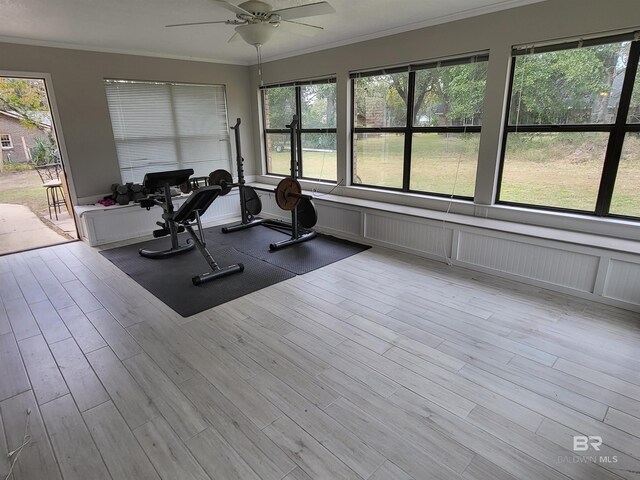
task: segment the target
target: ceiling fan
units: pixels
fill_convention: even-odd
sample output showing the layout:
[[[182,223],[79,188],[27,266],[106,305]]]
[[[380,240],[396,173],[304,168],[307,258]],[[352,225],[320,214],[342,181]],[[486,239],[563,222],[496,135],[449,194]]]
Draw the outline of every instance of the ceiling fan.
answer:
[[[236,6],[224,0],[210,0],[214,3],[236,14],[236,18],[232,20],[199,22],[166,25],[166,27],[175,27],[214,24],[220,23],[230,25],[236,25],[235,29],[236,33],[228,41],[234,41],[239,37],[249,44],[258,47],[264,45],[271,37],[277,28],[306,36],[312,36],[321,31],[322,27],[295,21],[294,20],[301,18],[327,14],[336,12],[328,2],[324,1],[277,10],[273,10],[271,5],[259,0],[250,0]]]

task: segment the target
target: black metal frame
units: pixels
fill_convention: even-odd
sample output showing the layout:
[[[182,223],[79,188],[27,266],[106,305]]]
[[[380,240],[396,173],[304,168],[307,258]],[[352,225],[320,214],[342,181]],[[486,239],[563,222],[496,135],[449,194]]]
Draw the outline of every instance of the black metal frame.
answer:
[[[425,69],[456,65],[467,63],[474,59],[478,61],[488,61],[488,55],[475,55],[466,57],[403,67],[365,72],[365,73],[351,75],[351,179],[351,185],[355,187],[373,188],[383,190],[407,193],[426,194],[439,197],[473,201],[473,197],[444,193],[410,189],[413,133],[481,133],[481,126],[420,127],[413,125],[414,110],[415,82],[416,71]],[[407,112],[406,125],[402,127],[355,127],[355,80],[359,78],[395,73],[408,73],[407,94]],[[402,188],[388,187],[363,183],[354,183],[355,173],[353,158],[355,158],[355,136],[359,133],[404,133],[404,152],[402,178]]]
[[[288,231],[290,227],[291,234],[291,238],[270,244],[270,251],[274,251],[311,240],[316,237],[317,233],[311,229],[301,228],[298,218],[298,211],[296,206],[291,211],[291,225],[286,227]],[[291,145],[290,172],[290,178],[297,180],[299,174],[299,170],[301,162],[300,158],[299,137],[298,127],[299,123],[299,118],[294,114],[291,124],[287,126],[289,129]]]
[[[237,186],[239,191],[240,206],[241,212],[241,222],[238,224],[222,227],[222,233],[229,233],[250,228],[257,225],[268,223],[270,219],[264,219],[256,217],[248,212],[247,205],[246,188],[252,188],[246,185],[244,174],[244,158],[242,157],[241,146],[240,131],[241,119],[237,118],[236,125],[229,127],[234,131],[236,151],[236,163],[238,178],[238,183],[234,186]]]
[[[589,42],[573,42],[552,46],[547,46],[535,49],[535,53],[541,53],[623,41],[631,41],[629,55],[615,122],[610,124],[529,125],[521,126],[509,125],[511,103],[516,62],[518,56],[534,52],[526,49],[514,50],[512,58],[504,127],[501,148],[497,187],[495,200],[496,204],[522,207],[541,210],[580,214],[588,216],[607,217],[638,220],[638,217],[609,213],[614,190],[616,178],[626,132],[640,132],[640,124],[628,124],[627,119],[640,57],[640,42],[631,35],[619,35],[617,36],[590,40]],[[598,195],[594,209],[589,211],[514,202],[500,200],[500,194],[502,185],[508,134],[516,132],[548,133],[575,132],[609,132],[609,137],[604,159],[602,173],[598,190]]]
[[[294,87],[296,109],[294,115],[300,120],[300,124],[296,131],[297,136],[296,141],[298,152],[299,163],[298,172],[298,178],[334,184],[338,181],[306,177],[304,176],[303,171],[302,135],[308,133],[333,134],[337,136],[337,128],[329,128],[325,129],[313,128],[306,129],[302,126],[301,91],[302,86],[317,84],[331,83],[336,84],[336,78],[329,78],[329,79],[307,82],[295,82],[286,84],[270,85],[262,88],[262,109],[264,121],[266,125],[266,117],[264,109],[265,101],[264,95],[268,89],[273,88]],[[263,139],[265,159],[269,156],[267,134],[290,134],[290,128],[267,128],[265,127],[263,131]],[[280,173],[270,172],[268,161],[266,165],[268,175],[286,177],[290,175]]]

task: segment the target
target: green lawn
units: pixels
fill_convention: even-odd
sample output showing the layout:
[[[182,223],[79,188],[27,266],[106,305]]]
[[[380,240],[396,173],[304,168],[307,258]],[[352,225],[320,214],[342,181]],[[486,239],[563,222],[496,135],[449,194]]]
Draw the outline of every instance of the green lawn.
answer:
[[[6,170],[0,174],[0,203],[18,204],[27,206],[37,215],[42,216],[48,212],[47,202],[45,189],[42,186],[42,181],[35,170],[9,171]]]
[[[304,168],[303,175],[306,178],[318,180],[336,181],[337,171],[337,156],[335,151],[320,152],[310,151],[303,151],[303,164]],[[271,165],[270,172],[286,175],[290,175],[290,165],[291,155],[290,150],[283,150],[281,153],[274,150],[270,152],[271,154]]]
[[[585,210],[594,210],[608,134],[604,133],[564,133],[560,134],[509,134],[500,200],[519,203]],[[415,134],[413,140],[411,190],[449,194],[455,191],[456,195],[473,197],[474,193],[479,134],[440,135],[436,134]],[[370,185],[401,188],[402,182],[404,136],[395,134],[366,134],[356,141],[355,164],[356,182]],[[629,136],[626,141],[618,173],[611,209],[612,213],[640,217],[640,136]],[[315,152],[303,151],[304,174],[305,178],[336,180],[336,156],[334,152]],[[290,151],[286,150],[279,153],[271,150],[271,172],[289,174]]]

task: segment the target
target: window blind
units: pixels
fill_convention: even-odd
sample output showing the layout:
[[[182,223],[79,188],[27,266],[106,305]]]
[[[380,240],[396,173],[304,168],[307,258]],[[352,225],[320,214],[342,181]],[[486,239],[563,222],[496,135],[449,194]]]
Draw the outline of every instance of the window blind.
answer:
[[[470,56],[458,57],[416,64],[409,64],[398,66],[362,71],[356,71],[350,72],[349,77],[352,79],[364,77],[388,75],[398,73],[443,67],[488,61],[490,55],[485,53]]]
[[[223,168],[230,171],[231,159],[225,89],[224,85],[203,85],[113,80],[105,80],[106,93],[121,174],[122,182],[142,182],[146,173],[178,169],[193,168],[195,176],[206,176],[215,169]]]
[[[297,86],[315,85],[322,84],[336,84],[336,77],[330,77],[328,78],[323,78],[303,80],[292,81],[281,83],[277,83],[260,86],[260,90],[272,88],[277,88]]]

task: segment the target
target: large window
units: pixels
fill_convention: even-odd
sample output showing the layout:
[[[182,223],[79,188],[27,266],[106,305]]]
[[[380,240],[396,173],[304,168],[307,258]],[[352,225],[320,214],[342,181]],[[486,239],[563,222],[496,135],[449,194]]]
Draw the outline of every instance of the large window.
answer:
[[[353,123],[352,136],[352,166],[353,184],[411,192],[420,192],[471,199],[474,194],[477,162],[486,79],[487,56],[483,55],[400,68],[352,74]]]
[[[194,176],[205,176],[219,168],[230,169],[230,146],[224,85],[203,85],[113,80],[106,80],[105,84],[113,131],[122,178],[122,182],[142,182],[145,173],[186,168],[194,168]]]
[[[336,129],[336,99],[335,78],[307,83],[297,83],[265,87],[262,91],[265,154],[268,174],[289,175],[291,158],[290,143],[290,134],[286,126],[290,124],[294,115],[298,115],[300,122],[298,143],[300,150],[299,176],[308,179],[336,182],[337,178]]]
[[[630,36],[577,42],[545,47],[514,49],[513,53],[508,115],[505,129],[498,199],[500,203],[594,214],[599,216],[612,215],[640,217],[640,88],[637,73],[640,44]]]

